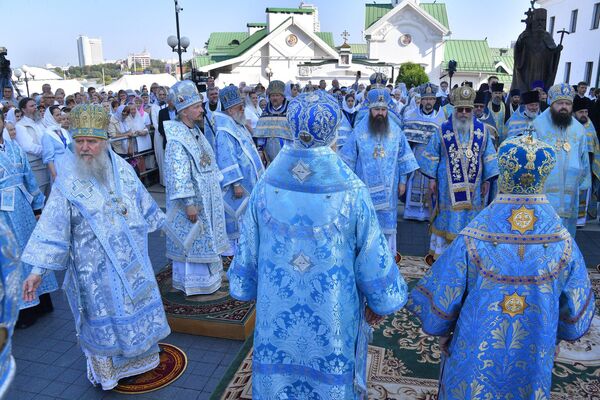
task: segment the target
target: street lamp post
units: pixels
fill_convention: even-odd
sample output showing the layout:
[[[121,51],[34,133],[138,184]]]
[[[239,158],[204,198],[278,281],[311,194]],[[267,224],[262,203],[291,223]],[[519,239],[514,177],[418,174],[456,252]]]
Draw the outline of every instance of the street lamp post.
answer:
[[[180,33],[179,20],[178,16],[179,12],[184,9],[178,6],[178,0],[174,0],[175,5],[176,27],[177,36],[170,35],[167,39],[167,44],[171,47],[173,52],[177,52],[179,59],[180,77],[183,81],[183,74],[182,53],[186,52],[187,47],[190,45],[190,40],[186,37],[180,37]]]
[[[273,76],[273,72],[270,66],[270,65],[265,68],[265,73],[268,79],[269,84],[271,81],[271,77]]]
[[[16,69],[14,72],[15,76],[16,76],[18,81],[24,81],[26,85],[27,95],[29,98],[30,94],[28,83],[28,81],[31,79],[27,77],[28,71],[32,81],[34,79],[34,75],[30,73],[29,67],[27,65],[23,65],[21,69]],[[21,79],[21,77],[22,76],[25,78]]]

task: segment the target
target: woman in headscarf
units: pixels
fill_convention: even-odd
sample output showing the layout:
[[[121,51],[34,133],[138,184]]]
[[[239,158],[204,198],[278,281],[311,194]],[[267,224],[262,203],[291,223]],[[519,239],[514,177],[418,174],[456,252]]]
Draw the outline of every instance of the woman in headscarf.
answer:
[[[5,122],[10,123],[14,126],[20,119],[22,115],[22,111],[16,108],[12,108],[6,113],[5,118]]]
[[[118,154],[124,157],[130,153],[130,144],[131,140],[129,139],[135,136],[127,121],[130,111],[130,107],[126,105],[120,105],[111,117],[107,131],[114,151]]]
[[[61,159],[67,155],[72,154],[72,140],[67,130],[61,127],[64,118],[65,118],[58,105],[54,105],[49,107],[44,117],[44,123],[47,128],[41,140],[42,148],[42,161],[47,167],[51,177],[51,183],[55,180],[60,168]]]
[[[246,102],[244,112],[245,113],[246,125],[251,128],[251,134],[256,126],[259,119],[262,114],[262,110],[259,105],[258,95],[255,91],[251,91],[246,98]]]
[[[259,99],[259,107],[263,112],[266,109],[267,105],[267,101],[265,97],[260,96]]]
[[[136,97],[133,102],[130,103],[130,112],[127,118],[127,123],[131,130],[132,130],[135,137],[135,143],[134,152],[141,152],[146,151],[152,148],[152,141],[148,133],[148,130],[144,116],[148,117],[148,113],[144,113],[142,102],[140,97]]]
[[[354,124],[357,113],[357,109],[355,105],[355,97],[353,93],[350,93],[345,96],[343,103],[342,102],[343,113],[346,118],[351,126],[354,127]]]

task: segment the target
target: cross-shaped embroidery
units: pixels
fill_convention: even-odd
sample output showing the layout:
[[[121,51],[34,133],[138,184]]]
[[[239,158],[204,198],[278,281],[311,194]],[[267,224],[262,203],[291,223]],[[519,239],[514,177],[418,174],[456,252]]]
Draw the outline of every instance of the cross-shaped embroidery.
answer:
[[[448,130],[443,136],[446,141],[449,141],[452,137],[454,134],[453,132]]]
[[[72,192],[75,197],[80,198],[89,199],[93,194],[93,184],[89,181],[82,181],[78,179],[73,182],[72,188]]]

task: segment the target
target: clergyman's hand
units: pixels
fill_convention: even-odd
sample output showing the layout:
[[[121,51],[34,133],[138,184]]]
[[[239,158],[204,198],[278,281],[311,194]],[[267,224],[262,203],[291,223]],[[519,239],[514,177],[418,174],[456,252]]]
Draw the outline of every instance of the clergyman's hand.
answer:
[[[239,185],[234,185],[234,195],[236,198],[240,198],[243,196],[244,192],[243,188]]]
[[[37,289],[41,283],[42,279],[41,280],[41,275],[35,274],[30,274],[27,278],[23,284],[23,300],[27,302],[34,300],[36,296],[35,293]]]
[[[186,214],[189,220],[193,223],[194,223],[197,221],[198,211],[195,205],[190,205],[186,207]]]
[[[482,185],[482,197],[486,197],[489,191],[490,186],[490,182],[488,181],[484,181]]]
[[[437,197],[437,181],[434,179],[430,179],[429,184],[429,189],[432,196]]]
[[[374,325],[378,324],[384,320],[386,316],[381,316],[377,314],[373,311],[367,306],[365,310],[365,314],[366,320],[370,325]]]
[[[445,356],[449,356],[449,346],[451,342],[452,338],[452,335],[448,336],[442,336],[439,338],[439,342],[440,350]]]
[[[399,197],[403,196],[406,190],[406,184],[400,183],[398,187],[398,195]]]

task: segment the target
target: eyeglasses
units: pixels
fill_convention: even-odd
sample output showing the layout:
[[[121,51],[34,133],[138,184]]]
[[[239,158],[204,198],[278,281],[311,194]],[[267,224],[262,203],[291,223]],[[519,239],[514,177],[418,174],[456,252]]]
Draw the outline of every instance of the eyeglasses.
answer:
[[[468,107],[457,107],[456,110],[459,113],[467,113],[471,112],[472,108]]]
[[[486,107],[483,105],[474,105],[474,108],[479,109],[483,109]]]

